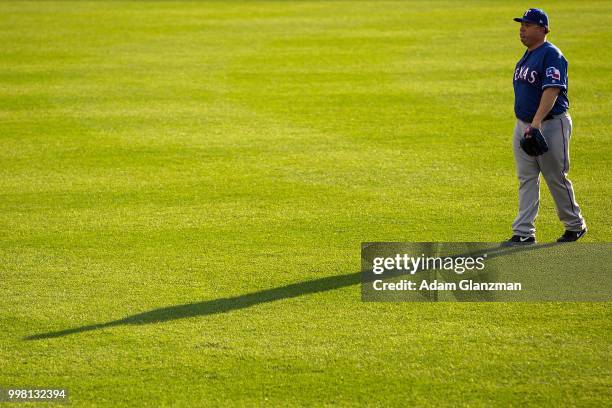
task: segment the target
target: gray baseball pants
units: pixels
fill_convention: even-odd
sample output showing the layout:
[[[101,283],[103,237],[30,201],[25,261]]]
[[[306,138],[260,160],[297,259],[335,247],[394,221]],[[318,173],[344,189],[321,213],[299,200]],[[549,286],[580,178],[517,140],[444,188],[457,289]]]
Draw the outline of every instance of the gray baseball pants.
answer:
[[[517,174],[519,181],[519,209],[518,214],[512,226],[514,235],[535,237],[535,221],[538,211],[540,199],[540,173],[543,175],[555,203],[558,216],[566,230],[577,231],[587,228],[576,200],[572,184],[567,177],[570,168],[569,151],[569,145],[572,128],[572,121],[568,113],[564,113],[542,123],[541,130],[549,147],[549,151],[542,155],[535,157],[527,155],[520,146],[520,141],[529,123],[518,120],[514,131],[513,146]]]

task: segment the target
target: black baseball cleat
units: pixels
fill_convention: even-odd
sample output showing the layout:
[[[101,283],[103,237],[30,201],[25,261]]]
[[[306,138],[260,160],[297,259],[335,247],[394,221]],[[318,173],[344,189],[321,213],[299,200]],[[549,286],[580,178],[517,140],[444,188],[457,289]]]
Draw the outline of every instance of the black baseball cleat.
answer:
[[[558,242],[572,242],[576,241],[587,233],[587,228],[585,228],[580,231],[572,231],[566,230],[564,234],[556,241]]]
[[[518,235],[513,235],[511,238],[503,243],[507,246],[522,245],[535,244],[536,242],[535,237],[522,236]]]

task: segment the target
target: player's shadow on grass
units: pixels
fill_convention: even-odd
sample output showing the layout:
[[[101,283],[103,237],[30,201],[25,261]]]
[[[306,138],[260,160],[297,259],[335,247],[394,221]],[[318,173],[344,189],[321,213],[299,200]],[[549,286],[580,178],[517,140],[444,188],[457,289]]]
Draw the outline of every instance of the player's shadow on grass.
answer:
[[[24,340],[37,340],[54,338],[111,327],[127,325],[140,325],[158,323],[185,318],[218,314],[246,308],[264,303],[293,298],[309,294],[329,291],[358,284],[362,282],[361,272],[338,275],[301,282],[270,289],[263,290],[238,296],[187,304],[164,307],[129,316],[122,319],[96,324],[82,326],[58,331],[37,334],[25,337]],[[546,248],[558,244],[549,242],[549,244],[508,247],[501,246],[490,249],[488,254],[489,258],[520,252]],[[467,256],[472,254],[462,254],[456,256]]]

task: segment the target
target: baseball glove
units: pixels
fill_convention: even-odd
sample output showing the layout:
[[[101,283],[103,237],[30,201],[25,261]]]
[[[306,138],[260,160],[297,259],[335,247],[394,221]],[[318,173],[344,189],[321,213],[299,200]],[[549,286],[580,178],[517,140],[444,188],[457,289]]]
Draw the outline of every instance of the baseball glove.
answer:
[[[545,153],[549,150],[546,140],[539,129],[530,127],[527,127],[523,136],[520,142],[521,147],[528,155],[533,156],[537,156],[541,155]]]

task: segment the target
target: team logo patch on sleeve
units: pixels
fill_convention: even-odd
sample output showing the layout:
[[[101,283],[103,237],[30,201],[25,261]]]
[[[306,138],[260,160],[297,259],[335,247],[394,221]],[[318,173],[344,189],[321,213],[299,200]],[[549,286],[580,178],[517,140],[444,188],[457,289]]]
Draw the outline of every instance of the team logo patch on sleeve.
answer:
[[[546,77],[550,77],[554,80],[560,80],[560,72],[557,68],[553,67],[548,67],[546,70]]]

